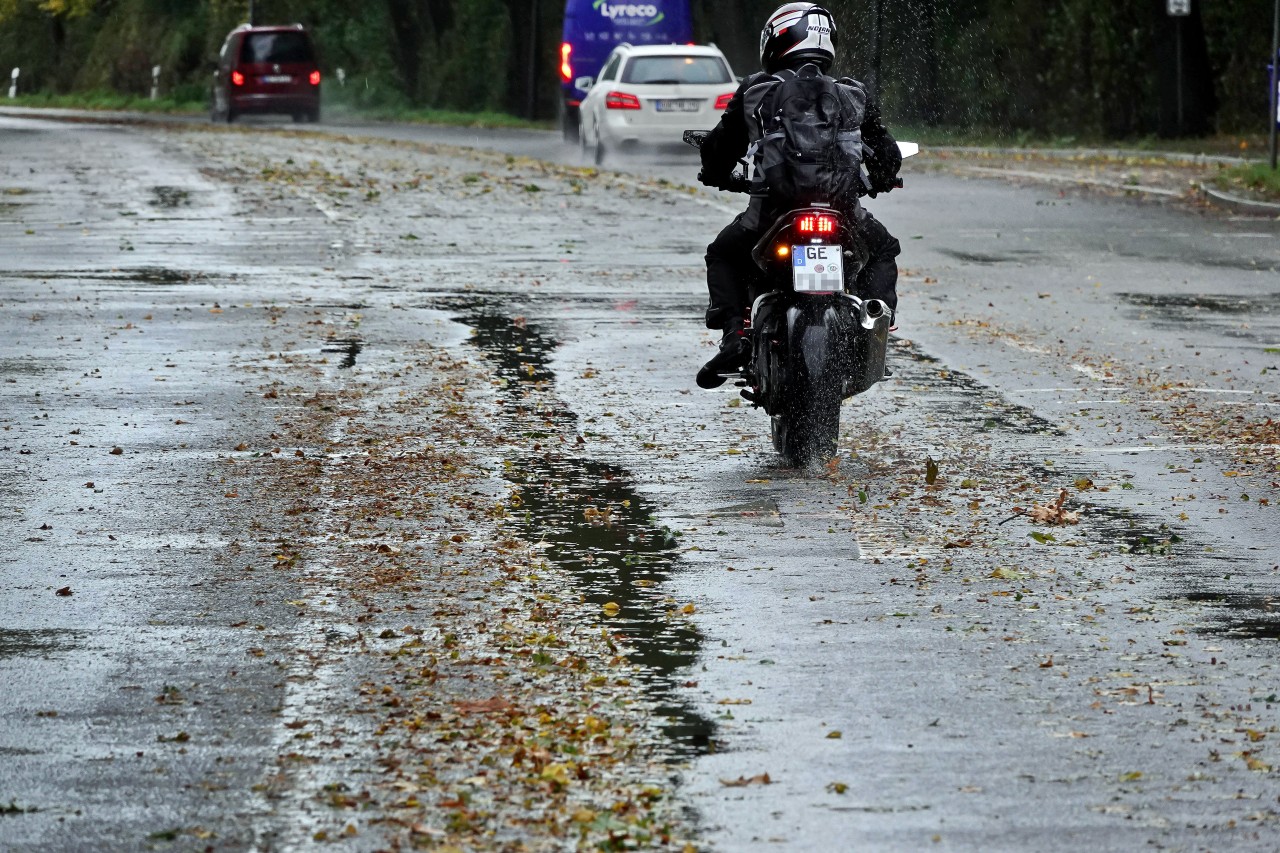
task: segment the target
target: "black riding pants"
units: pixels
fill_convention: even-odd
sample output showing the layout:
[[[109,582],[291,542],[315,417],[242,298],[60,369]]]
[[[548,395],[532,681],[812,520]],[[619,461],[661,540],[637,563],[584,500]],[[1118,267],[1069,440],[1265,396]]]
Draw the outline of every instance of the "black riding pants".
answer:
[[[740,323],[748,307],[753,284],[762,274],[751,258],[751,252],[763,233],[742,226],[742,214],[725,227],[709,246],[706,255],[709,301],[706,313],[706,327],[716,329],[727,329]],[[855,281],[855,295],[864,299],[880,299],[896,310],[897,301],[896,286],[898,272],[896,259],[901,250],[899,242],[869,213],[863,210],[864,219],[859,225],[859,231],[869,250],[869,261]]]

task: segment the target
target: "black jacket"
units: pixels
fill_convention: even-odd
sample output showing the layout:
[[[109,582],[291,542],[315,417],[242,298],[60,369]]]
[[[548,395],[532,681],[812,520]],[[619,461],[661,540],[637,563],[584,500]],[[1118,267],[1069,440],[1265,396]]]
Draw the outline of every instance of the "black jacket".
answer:
[[[724,187],[728,185],[730,176],[746,153],[749,145],[749,130],[743,104],[744,92],[769,77],[764,71],[744,78],[716,126],[701,145],[702,170],[699,176],[703,183],[709,186]],[[870,176],[872,194],[891,189],[901,164],[901,155],[894,138],[882,123],[878,102],[872,93],[868,93],[866,112],[861,129],[863,142],[871,151],[865,162]],[[839,82],[853,84],[852,80],[843,77]]]

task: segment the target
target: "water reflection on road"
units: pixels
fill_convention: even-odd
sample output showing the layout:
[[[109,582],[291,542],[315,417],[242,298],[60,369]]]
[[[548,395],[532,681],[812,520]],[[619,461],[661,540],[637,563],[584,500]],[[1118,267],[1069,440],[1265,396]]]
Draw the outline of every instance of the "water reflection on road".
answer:
[[[633,489],[629,472],[620,467],[586,458],[577,449],[577,415],[564,408],[548,407],[550,396],[531,393],[556,378],[547,365],[558,344],[538,323],[511,316],[508,301],[478,297],[441,299],[441,307],[460,312],[459,319],[476,331],[471,341],[493,362],[495,374],[505,381],[503,411],[507,429],[518,432],[523,440],[516,458],[508,459],[504,477],[518,488],[519,509],[512,515],[524,539],[541,545],[548,561],[570,573],[585,601],[602,608],[611,603],[619,607],[607,624],[631,651],[628,659],[644,668],[646,687],[677,756],[695,755],[710,749],[714,725],[674,696],[675,674],[694,664],[703,638],[662,588],[664,582],[679,566],[679,533],[654,524],[653,507]]]

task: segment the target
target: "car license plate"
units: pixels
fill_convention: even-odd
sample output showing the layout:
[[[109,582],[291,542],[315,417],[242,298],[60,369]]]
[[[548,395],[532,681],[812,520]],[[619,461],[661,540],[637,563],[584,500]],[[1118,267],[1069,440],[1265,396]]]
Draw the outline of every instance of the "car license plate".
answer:
[[[655,110],[661,112],[695,112],[699,110],[701,101],[697,99],[667,99],[655,101]]]
[[[822,244],[792,245],[793,273],[793,288],[799,292],[835,292],[844,290],[843,263],[843,252],[839,245]]]
[[[272,84],[280,84],[291,83],[293,79],[291,75],[266,75],[261,78],[263,83]]]

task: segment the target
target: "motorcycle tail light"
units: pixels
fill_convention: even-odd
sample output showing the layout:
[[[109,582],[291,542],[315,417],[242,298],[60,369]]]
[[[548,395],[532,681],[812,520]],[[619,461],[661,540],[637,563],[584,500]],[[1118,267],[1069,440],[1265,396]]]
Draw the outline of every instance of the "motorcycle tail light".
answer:
[[[838,233],[838,224],[835,216],[823,214],[804,214],[795,221],[795,229],[799,234],[812,237],[833,236]]]
[[[724,111],[728,106],[733,97],[733,93],[729,93],[718,96],[714,106],[715,111],[720,112]]]
[[[638,110],[642,108],[638,97],[632,94],[620,92],[612,92],[607,95],[605,102],[606,109],[633,110]]]

